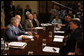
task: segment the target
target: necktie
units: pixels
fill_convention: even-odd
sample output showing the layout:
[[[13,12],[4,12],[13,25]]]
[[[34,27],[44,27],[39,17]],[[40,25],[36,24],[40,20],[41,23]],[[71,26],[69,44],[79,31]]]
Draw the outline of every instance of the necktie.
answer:
[[[32,20],[30,23],[32,28],[33,28]]]

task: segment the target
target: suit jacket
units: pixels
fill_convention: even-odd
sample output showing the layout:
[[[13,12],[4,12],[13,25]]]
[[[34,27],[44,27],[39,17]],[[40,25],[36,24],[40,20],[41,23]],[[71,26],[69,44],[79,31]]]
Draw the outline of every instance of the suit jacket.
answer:
[[[76,41],[80,39],[81,37],[81,33],[80,28],[76,28],[78,29],[75,29],[75,31],[71,33],[71,34],[68,38],[67,43],[66,41],[66,46],[64,46],[61,50],[60,54],[63,55],[67,55],[68,52],[75,52]]]
[[[23,29],[21,22],[18,27],[20,30],[24,31],[24,27]]]
[[[5,40],[6,41],[13,41],[17,40],[18,36],[25,34],[25,32],[20,30],[18,27],[15,27],[11,24],[10,24],[6,27],[5,32],[5,36],[4,34]]]
[[[39,25],[38,25],[36,21],[33,19],[32,22],[33,22],[33,26],[36,27],[41,26]],[[39,21],[38,22],[39,24]]]
[[[26,20],[24,25],[26,25],[24,27],[26,31],[31,30],[32,29],[31,24],[28,18],[27,20]],[[33,25],[33,22],[32,23]]]
[[[75,50],[76,41],[80,39],[81,37],[81,32],[80,28],[78,28],[73,32],[71,34],[69,38],[68,36],[68,39],[66,43],[66,48],[67,48],[69,52],[74,52]]]
[[[65,34],[67,35],[71,33],[71,28],[70,30],[69,22],[66,21],[65,26]]]

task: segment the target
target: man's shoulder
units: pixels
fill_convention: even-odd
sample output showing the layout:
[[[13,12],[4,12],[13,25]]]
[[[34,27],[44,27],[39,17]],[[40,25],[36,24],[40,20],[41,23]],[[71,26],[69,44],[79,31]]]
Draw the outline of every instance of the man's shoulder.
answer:
[[[8,29],[12,29],[12,25],[10,24],[5,28]]]

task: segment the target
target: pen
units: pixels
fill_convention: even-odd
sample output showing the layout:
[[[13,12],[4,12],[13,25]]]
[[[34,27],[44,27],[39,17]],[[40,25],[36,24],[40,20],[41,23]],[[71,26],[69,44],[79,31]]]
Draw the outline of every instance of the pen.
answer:
[[[53,48],[54,51],[57,51],[55,50],[57,49]]]

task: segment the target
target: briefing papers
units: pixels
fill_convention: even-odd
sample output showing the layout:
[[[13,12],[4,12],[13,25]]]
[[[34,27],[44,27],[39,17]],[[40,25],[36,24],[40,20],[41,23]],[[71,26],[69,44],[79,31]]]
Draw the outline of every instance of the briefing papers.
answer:
[[[64,36],[55,35],[54,38],[54,40],[52,41],[57,42],[63,42],[63,40]]]
[[[43,22],[41,25],[42,26],[51,26],[53,24],[48,23],[44,24]]]
[[[43,27],[35,27],[35,29],[43,29]]]
[[[54,47],[46,46],[41,50],[45,52],[50,52],[59,53],[60,48]]]
[[[28,44],[25,42],[12,42],[8,43],[8,46],[12,48],[18,48],[22,49]]]
[[[64,31],[54,31],[54,33],[64,33]]]
[[[64,38],[64,36],[56,35],[53,37],[58,38]]]

